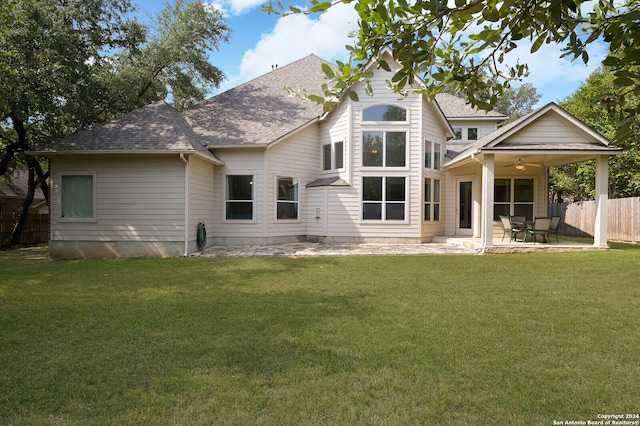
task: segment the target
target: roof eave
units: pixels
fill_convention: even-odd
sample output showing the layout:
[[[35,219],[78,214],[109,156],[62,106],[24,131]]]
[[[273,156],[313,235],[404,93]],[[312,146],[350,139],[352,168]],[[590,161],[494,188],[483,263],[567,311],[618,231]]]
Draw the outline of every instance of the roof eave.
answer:
[[[59,156],[78,155],[84,156],[91,155],[181,155],[195,156],[219,166],[223,166],[224,162],[214,157],[207,156],[202,153],[195,150],[177,150],[173,151],[161,150],[130,150],[122,149],[120,150],[75,150],[53,151],[30,151],[25,153],[34,156],[39,156],[47,158]]]

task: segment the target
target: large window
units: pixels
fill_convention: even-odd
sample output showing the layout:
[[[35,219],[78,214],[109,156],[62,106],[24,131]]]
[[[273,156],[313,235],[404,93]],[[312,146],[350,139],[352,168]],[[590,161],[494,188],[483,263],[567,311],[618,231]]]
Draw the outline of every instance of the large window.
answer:
[[[323,157],[323,170],[326,171],[336,169],[344,169],[344,143],[345,142],[342,141],[323,145],[323,149],[322,153]]]
[[[367,108],[363,111],[363,121],[373,121],[377,122],[382,121],[407,121],[406,109],[390,105],[380,105]]]
[[[283,177],[279,177],[277,180],[277,220],[298,220],[299,204],[299,182],[297,178]]]
[[[61,218],[66,219],[94,219],[94,207],[95,203],[94,192],[94,175],[61,175],[61,204],[60,208],[61,212]]]
[[[363,220],[376,220],[401,221],[405,219],[406,189],[405,177],[363,177]]]
[[[440,221],[440,179],[435,179],[425,178],[424,197],[424,221]]]
[[[226,175],[226,182],[225,200],[226,212],[225,216],[227,220],[253,220],[254,200],[253,190],[254,182],[253,175]]]
[[[363,166],[368,167],[404,167],[406,163],[406,132],[378,131],[365,131],[363,134]]]
[[[502,178],[494,180],[494,220],[499,220],[499,216],[504,215],[522,216],[529,220],[533,220],[534,214],[534,179],[527,178],[519,179]]]

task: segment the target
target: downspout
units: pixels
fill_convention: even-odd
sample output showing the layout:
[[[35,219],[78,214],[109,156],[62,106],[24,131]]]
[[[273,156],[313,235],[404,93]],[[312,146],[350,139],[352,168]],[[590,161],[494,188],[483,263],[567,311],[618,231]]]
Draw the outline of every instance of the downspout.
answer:
[[[185,165],[185,172],[184,177],[185,181],[184,196],[184,212],[185,216],[184,233],[184,257],[187,257],[189,253],[189,167],[189,163],[182,152],[179,154],[181,160]]]

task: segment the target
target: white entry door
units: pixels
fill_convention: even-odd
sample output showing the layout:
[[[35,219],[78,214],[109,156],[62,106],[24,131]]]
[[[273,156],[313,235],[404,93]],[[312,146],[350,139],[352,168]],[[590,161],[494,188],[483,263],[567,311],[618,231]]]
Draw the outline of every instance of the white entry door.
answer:
[[[473,236],[473,225],[474,221],[473,214],[473,179],[457,179],[456,214],[456,235],[464,235]]]

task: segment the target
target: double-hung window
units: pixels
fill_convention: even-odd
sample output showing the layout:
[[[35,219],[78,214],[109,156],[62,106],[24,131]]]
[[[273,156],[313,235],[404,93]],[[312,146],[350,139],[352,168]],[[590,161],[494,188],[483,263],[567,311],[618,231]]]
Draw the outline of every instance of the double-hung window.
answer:
[[[506,178],[496,178],[494,181],[494,220],[499,220],[499,216],[504,215],[522,216],[529,220],[533,220],[534,214],[534,179],[530,178],[518,178],[514,179]]]
[[[277,220],[297,220],[299,217],[299,181],[297,178],[283,177],[277,177]]]
[[[66,174],[61,175],[60,188],[60,215],[61,219],[76,220],[95,220],[95,174]]]
[[[225,216],[226,220],[253,220],[254,202],[254,179],[253,175],[226,175],[225,203]]]
[[[322,147],[322,162],[324,171],[344,169],[344,143],[345,142],[341,141],[333,143],[325,144]]]
[[[362,178],[363,196],[362,216],[363,220],[372,220],[401,221],[405,220],[406,200],[406,177],[376,176],[366,176]]]
[[[438,179],[425,178],[424,197],[424,221],[440,221],[440,180]]]

